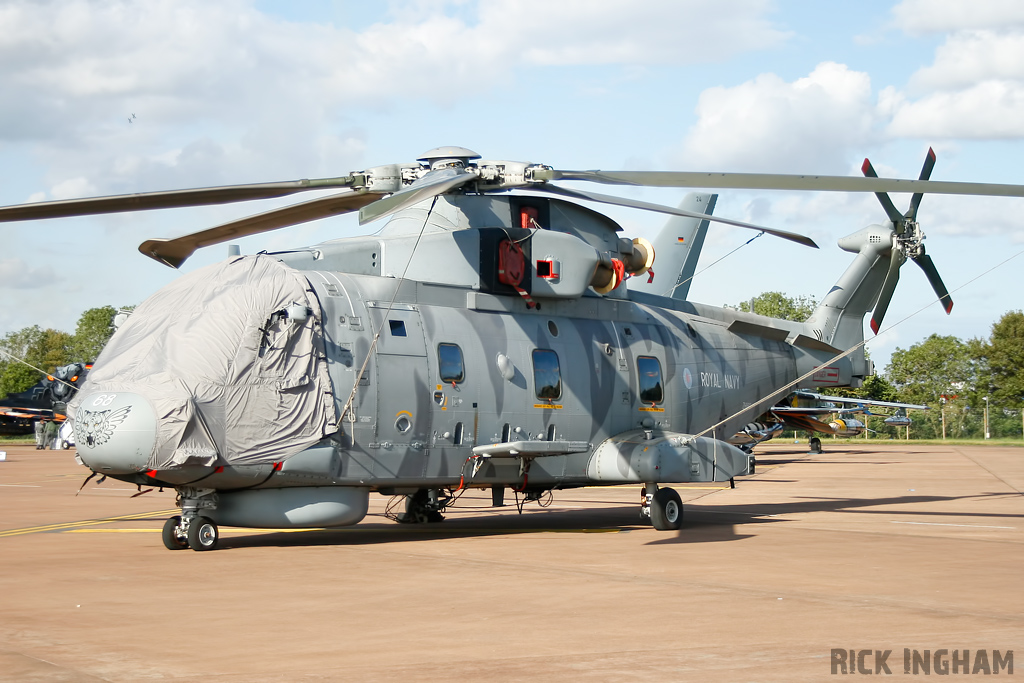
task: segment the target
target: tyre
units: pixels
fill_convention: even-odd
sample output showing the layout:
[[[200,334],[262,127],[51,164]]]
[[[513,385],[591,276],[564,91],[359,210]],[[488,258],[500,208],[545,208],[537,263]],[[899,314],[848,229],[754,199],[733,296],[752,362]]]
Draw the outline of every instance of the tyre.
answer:
[[[177,530],[181,522],[181,516],[172,516],[165,522],[162,532],[162,537],[163,543],[167,549],[174,550],[184,549],[189,547],[187,540],[183,539],[178,535]]]
[[[219,539],[219,531],[217,526],[213,521],[208,518],[200,516],[194,519],[189,526],[188,535],[188,544],[194,551],[205,551],[213,549],[216,546]]]
[[[816,437],[810,438],[810,453],[821,453],[822,451],[820,438]]]
[[[677,530],[681,528],[683,519],[683,508],[681,500],[677,492],[670,488],[660,488],[653,496],[651,507],[651,522],[656,530]]]

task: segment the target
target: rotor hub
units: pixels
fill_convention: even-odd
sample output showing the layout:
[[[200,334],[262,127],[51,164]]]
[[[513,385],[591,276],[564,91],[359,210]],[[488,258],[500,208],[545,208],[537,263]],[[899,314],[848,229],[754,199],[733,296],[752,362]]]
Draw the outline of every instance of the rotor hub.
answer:
[[[925,236],[918,222],[909,219],[904,221],[903,231],[894,236],[894,245],[904,253],[908,257],[912,259],[916,259],[924,253],[923,241]]]
[[[426,164],[433,170],[452,167],[465,168],[471,160],[479,159],[480,155],[473,151],[466,148],[454,146],[442,146],[428,151],[416,160]]]

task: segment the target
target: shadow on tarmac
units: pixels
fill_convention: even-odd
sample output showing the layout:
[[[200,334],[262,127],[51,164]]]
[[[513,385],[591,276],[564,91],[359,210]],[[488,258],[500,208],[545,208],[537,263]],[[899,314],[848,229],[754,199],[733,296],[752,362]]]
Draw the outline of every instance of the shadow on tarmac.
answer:
[[[383,543],[426,541],[447,538],[509,537],[521,534],[556,533],[621,533],[650,528],[640,521],[637,506],[624,505],[584,510],[534,510],[522,515],[511,514],[474,516],[450,515],[448,520],[440,523],[414,525],[396,524],[375,514],[359,525],[337,529],[260,533],[249,536],[222,535],[218,548],[224,550],[258,547],[280,547],[346,545],[371,545]],[[997,498],[1020,494],[988,493],[968,496],[899,496],[870,499],[838,498],[813,498],[777,503],[742,504],[723,506],[685,505],[683,530],[647,543],[653,545],[672,543],[699,543],[741,540],[754,535],[741,533],[737,529],[750,525],[786,521],[787,515],[817,512],[850,512],[892,515],[919,515],[923,519],[953,517],[993,517],[992,513],[984,513],[899,510],[873,510],[869,508]],[[1005,518],[1024,518],[1024,514],[998,515]],[[505,510],[514,511],[512,505]]]
[[[786,515],[816,512],[854,512],[863,514],[916,515],[924,519],[979,517],[990,519],[995,516],[1002,518],[1024,518],[1024,514],[1009,514],[975,513],[960,511],[945,512],[933,510],[873,510],[867,508],[901,505],[971,500],[994,499],[1020,496],[1015,493],[988,493],[979,495],[957,496],[902,496],[866,499],[836,498],[810,498],[780,503],[760,503],[748,505],[740,504],[717,508],[703,506],[686,508],[683,529],[671,538],[659,539],[648,544],[684,543],[748,539],[751,534],[739,534],[734,531],[734,526],[780,522]],[[724,527],[719,533],[707,536],[691,534],[692,530],[707,529],[715,526]]]

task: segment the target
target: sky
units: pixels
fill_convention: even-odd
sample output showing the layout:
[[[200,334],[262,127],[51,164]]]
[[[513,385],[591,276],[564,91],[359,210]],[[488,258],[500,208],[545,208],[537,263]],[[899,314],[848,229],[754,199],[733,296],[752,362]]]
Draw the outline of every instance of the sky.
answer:
[[[724,171],[856,175],[867,156],[881,176],[916,178],[929,146],[938,156],[932,179],[1024,184],[1024,4],[1013,0],[794,1],[742,0],[395,0],[391,2],[234,0],[0,1],[0,205],[99,195],[332,176],[383,164],[409,162],[438,145],[466,146],[485,157],[542,163],[561,169]],[[88,307],[136,305],[181,274],[136,251],[146,238],[178,236],[315,195],[294,199],[0,225],[0,335],[31,325],[71,330]],[[955,302],[946,317],[921,271],[908,262],[878,338],[866,328],[871,356],[882,371],[892,353],[935,334],[985,338],[1003,313],[1023,308],[1024,199],[925,196],[918,215],[928,248]],[[737,304],[768,290],[821,299],[852,259],[835,241],[886,217],[874,195],[729,191],[721,192],[715,214],[809,235],[822,247],[815,251],[766,235],[743,247],[753,233],[713,224],[689,297],[709,305]],[[243,253],[297,247],[378,230],[350,214],[238,240]],[[636,210],[594,206],[620,222],[628,236],[654,237],[666,217]],[[590,190],[675,205],[687,190],[590,186]],[[225,245],[202,249],[180,269],[184,273],[226,258]],[[892,195],[902,210],[910,196]]]

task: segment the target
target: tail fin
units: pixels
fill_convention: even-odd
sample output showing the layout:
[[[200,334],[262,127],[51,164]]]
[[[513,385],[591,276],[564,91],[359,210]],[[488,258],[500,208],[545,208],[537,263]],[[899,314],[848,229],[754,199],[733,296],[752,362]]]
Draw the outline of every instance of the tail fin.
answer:
[[[657,272],[655,276],[632,278],[626,284],[630,290],[685,300],[696,268],[708,226],[709,220],[674,216],[668,222],[653,242],[656,258],[652,272]],[[688,193],[678,208],[712,215],[717,199],[717,194]]]
[[[899,278],[899,271],[906,260],[913,260],[924,272],[947,314],[951,312],[953,302],[930,256],[925,253],[923,242],[925,237],[916,218],[923,194],[919,192],[912,196],[908,210],[904,213],[899,212],[886,192],[878,192],[877,196],[890,221],[887,226],[873,225],[839,240],[839,246],[845,250],[859,255],[827,295],[808,321],[817,337],[833,346],[846,349],[863,340],[863,317],[872,307],[871,329],[877,335]],[[922,182],[929,179],[936,160],[935,152],[929,147],[919,178]],[[865,159],[862,166],[863,175],[873,178],[878,177],[869,160]]]
[[[818,339],[836,348],[847,349],[864,340],[863,327],[864,316],[875,306],[889,271],[894,241],[894,232],[891,225],[872,225],[839,240],[839,245],[843,250],[857,254],[856,258],[826,295],[806,322]]]

